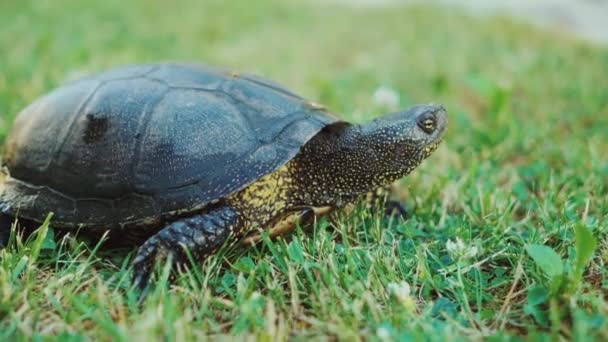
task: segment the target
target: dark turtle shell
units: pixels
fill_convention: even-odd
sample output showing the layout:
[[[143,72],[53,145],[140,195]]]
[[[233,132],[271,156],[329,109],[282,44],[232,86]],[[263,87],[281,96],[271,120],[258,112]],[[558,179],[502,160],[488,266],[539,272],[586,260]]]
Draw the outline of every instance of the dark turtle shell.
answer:
[[[0,207],[4,213],[38,221],[43,220],[49,212],[54,212],[54,224],[62,227],[123,225],[196,210],[243,188],[260,177],[270,173],[294,157],[301,147],[325,126],[337,120],[321,108],[271,82],[249,75],[241,75],[203,66],[170,64],[156,64],[122,67],[66,85],[37,100],[18,115],[5,147],[3,162],[4,170],[0,175]]]

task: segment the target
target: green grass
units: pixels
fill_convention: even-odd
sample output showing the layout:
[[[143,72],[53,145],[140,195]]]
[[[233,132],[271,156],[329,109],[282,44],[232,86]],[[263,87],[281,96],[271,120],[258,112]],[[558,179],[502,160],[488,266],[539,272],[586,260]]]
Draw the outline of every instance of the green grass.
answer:
[[[88,4],[76,0],[0,1],[0,140],[6,137],[15,114],[33,99],[74,76],[120,64],[164,60],[188,60],[246,70],[277,81],[307,97],[322,102],[345,119],[361,122],[387,111],[372,101],[372,93],[380,86],[388,86],[401,93],[401,108],[419,102],[442,102],[449,110],[449,130],[441,148],[400,184],[399,191],[412,215],[408,221],[387,221],[360,210],[331,223],[322,219],[310,234],[297,231],[294,237],[269,241],[252,248],[224,250],[170,286],[162,278],[144,303],[139,306],[136,293],[130,288],[129,252],[100,252],[75,240],[55,241],[49,234],[0,252],[0,340],[25,340],[60,336],[68,340],[95,339],[129,340],[132,336],[184,340],[227,334],[262,338],[303,339],[323,337],[420,340],[540,337],[584,340],[608,338],[608,272],[608,55],[608,51],[500,18],[479,19],[448,11],[414,7],[359,9],[320,2],[270,1],[242,2],[185,0],[155,5],[148,1],[107,1]],[[405,281],[411,286],[409,295],[398,290]]]

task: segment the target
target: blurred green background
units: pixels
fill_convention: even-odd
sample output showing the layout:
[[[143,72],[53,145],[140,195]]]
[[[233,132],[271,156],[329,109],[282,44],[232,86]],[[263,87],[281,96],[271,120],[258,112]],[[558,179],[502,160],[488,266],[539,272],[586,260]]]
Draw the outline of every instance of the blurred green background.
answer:
[[[293,239],[270,241],[251,249],[226,251],[209,261],[195,277],[184,276],[175,287],[160,286],[142,308],[136,304],[136,296],[128,287],[128,258],[100,258],[82,245],[54,243],[21,245],[3,251],[0,272],[0,338],[29,339],[38,336],[127,339],[132,336],[190,340],[209,334],[234,334],[268,339],[321,337],[390,339],[499,338],[529,334],[554,338],[607,337],[606,279],[608,199],[608,49],[569,37],[545,32],[504,16],[472,17],[456,10],[422,5],[359,6],[337,1],[118,1],[88,2],[72,0],[26,1],[0,1],[0,140],[4,139],[17,112],[37,97],[68,80],[117,65],[170,60],[198,62],[258,74],[324,105],[342,118],[358,122],[416,103],[444,103],[449,113],[449,129],[441,148],[400,184],[399,191],[412,215],[407,222],[388,222],[363,212],[333,225],[322,222],[313,236],[298,235]],[[412,288],[404,300],[394,291],[405,282]]]

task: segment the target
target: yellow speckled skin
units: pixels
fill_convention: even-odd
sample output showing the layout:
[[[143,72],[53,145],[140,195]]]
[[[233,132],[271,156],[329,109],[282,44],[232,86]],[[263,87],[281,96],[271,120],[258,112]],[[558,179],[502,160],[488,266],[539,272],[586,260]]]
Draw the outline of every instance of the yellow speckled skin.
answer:
[[[282,167],[227,198],[228,203],[239,211],[246,219],[243,225],[238,227],[233,227],[233,233],[238,237],[246,235],[254,231],[265,229],[269,229],[292,213],[301,211],[306,207],[310,207],[322,205],[322,203],[315,201],[306,203],[302,198],[301,194],[308,194],[311,199],[318,190],[300,182],[301,178],[296,175],[301,168],[301,158],[297,158]],[[383,205],[390,193],[390,186],[384,186],[360,195],[348,202],[359,200],[365,201],[370,209]],[[327,207],[337,207],[337,204],[331,204]],[[349,204],[343,200],[343,204]]]
[[[293,161],[284,165],[274,172],[261,178],[244,189],[232,195],[227,198],[228,203],[233,207],[246,219],[244,224],[234,232],[237,236],[241,236],[250,231],[266,227],[270,223],[279,219],[285,214],[298,209],[294,200],[294,192],[298,190],[294,185],[291,173]]]

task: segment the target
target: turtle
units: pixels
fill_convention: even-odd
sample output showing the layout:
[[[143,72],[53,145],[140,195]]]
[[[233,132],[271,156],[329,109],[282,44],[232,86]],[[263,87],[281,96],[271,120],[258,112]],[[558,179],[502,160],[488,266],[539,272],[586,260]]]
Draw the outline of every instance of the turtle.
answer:
[[[268,230],[275,235],[290,230],[298,220],[318,216],[364,199],[370,194],[386,195],[383,189],[409,173],[435,150],[441,141],[447,124],[445,107],[435,104],[422,104],[381,116],[361,125],[342,121],[323,106],[299,96],[278,84],[254,75],[205,65],[165,63],[120,66],[67,83],[36,100],[18,114],[5,144],[0,175],[0,213],[3,222],[18,221],[38,225],[52,212],[52,227],[62,231],[78,231],[79,235],[99,238],[104,232],[119,240],[132,241],[139,247],[132,261],[134,285],[143,288],[147,287],[155,262],[170,255],[175,265],[186,265],[190,260],[200,264],[226,242],[242,241],[252,232]]]

